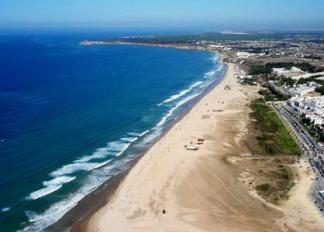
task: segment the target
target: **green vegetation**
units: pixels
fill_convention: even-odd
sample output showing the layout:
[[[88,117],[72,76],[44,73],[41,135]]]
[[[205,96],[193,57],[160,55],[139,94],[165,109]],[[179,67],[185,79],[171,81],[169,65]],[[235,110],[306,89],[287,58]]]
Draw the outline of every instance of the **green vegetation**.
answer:
[[[251,102],[251,108],[253,111],[252,116],[256,121],[255,125],[260,133],[257,138],[260,145],[265,154],[272,155],[300,155],[300,150],[296,143],[290,135],[288,131],[274,111],[269,107],[263,99],[257,99]]]
[[[272,73],[272,67],[267,65],[261,64],[253,64],[250,69],[249,74],[252,75],[268,74]]]
[[[280,119],[270,106],[266,104],[265,100],[260,98],[252,101],[250,106],[253,111],[251,114],[251,118],[253,118],[251,131],[255,132],[250,135],[252,139],[248,140],[248,145],[250,150],[254,156],[254,158],[251,162],[251,174],[255,177],[253,182],[249,183],[262,198],[273,204],[280,204],[283,200],[287,200],[289,197],[289,193],[294,185],[294,179],[295,177],[290,166],[296,162],[297,158],[295,157],[300,155],[299,148]]]
[[[297,82],[296,84],[306,84],[310,82],[315,82],[319,84],[324,85],[324,81],[322,80],[316,79],[323,76],[319,75],[316,75],[308,78],[300,78]]]
[[[280,78],[279,82],[281,85],[285,85],[292,86],[294,85],[296,81],[289,77],[283,77],[281,78]]]
[[[321,86],[316,88],[315,91],[321,94],[322,95],[324,95],[324,85]]]
[[[299,68],[304,71],[312,73],[323,71],[323,68],[318,68],[308,63],[303,63],[283,62],[279,62],[277,63],[268,63],[264,64],[262,63],[254,64],[252,65],[249,73],[250,75],[269,74],[271,73],[273,68],[285,68],[289,70],[290,69],[293,67],[295,67]]]
[[[276,92],[271,89],[263,89],[258,92],[258,93],[264,97],[265,101],[283,101],[288,100],[288,98],[284,96],[283,95]]]
[[[255,120],[254,124],[256,131],[256,137],[258,146],[254,146],[253,148],[256,154],[260,154],[259,162],[255,164],[257,171],[255,182],[255,189],[259,195],[269,202],[275,204],[280,204],[281,201],[289,198],[289,193],[294,184],[294,177],[289,165],[295,163],[296,158],[292,155],[300,155],[300,151],[299,148],[278,116],[266,103],[263,99],[257,99],[251,102],[251,108],[254,112],[250,114]]]
[[[305,115],[302,115],[301,120],[303,126],[308,132],[312,137],[321,142],[324,142],[324,132],[321,128],[320,126],[316,126],[312,123],[310,119],[305,117]]]
[[[274,164],[277,168],[274,170],[265,172],[265,177],[268,182],[257,185],[255,189],[257,190],[258,194],[268,201],[272,203],[277,204],[283,199],[288,199],[289,195],[288,195],[290,190],[294,185],[293,181],[293,177],[291,171],[288,167],[281,164]],[[281,163],[281,161],[277,161],[279,162]]]

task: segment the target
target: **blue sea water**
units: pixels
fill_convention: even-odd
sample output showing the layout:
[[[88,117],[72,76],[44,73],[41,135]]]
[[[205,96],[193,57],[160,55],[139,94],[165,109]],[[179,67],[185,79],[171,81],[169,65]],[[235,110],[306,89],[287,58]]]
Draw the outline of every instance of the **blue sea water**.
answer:
[[[35,35],[0,35],[0,195],[0,231],[14,231],[19,230],[40,231],[54,223],[73,207],[86,195],[93,191],[104,182],[121,171],[129,168],[131,161],[135,158],[159,137],[207,88],[216,83],[222,78],[226,68],[220,64],[218,55],[210,52],[193,50],[186,50],[140,46],[115,45],[95,46],[81,46],[79,40],[96,37],[92,35]]]

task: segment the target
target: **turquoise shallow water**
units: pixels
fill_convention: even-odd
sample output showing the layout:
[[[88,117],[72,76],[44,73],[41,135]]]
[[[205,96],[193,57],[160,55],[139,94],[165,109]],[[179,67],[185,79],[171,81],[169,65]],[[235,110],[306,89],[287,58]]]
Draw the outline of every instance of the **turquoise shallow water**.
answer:
[[[48,35],[0,36],[0,133],[0,231],[15,231],[22,228],[28,231],[39,231],[54,223],[73,207],[86,195],[91,192],[112,176],[129,167],[130,162],[142,151],[159,137],[163,131],[175,121],[197,97],[223,76],[225,69],[219,62],[217,54],[201,51],[164,48],[119,45],[109,46],[81,46],[79,41],[90,36]]]

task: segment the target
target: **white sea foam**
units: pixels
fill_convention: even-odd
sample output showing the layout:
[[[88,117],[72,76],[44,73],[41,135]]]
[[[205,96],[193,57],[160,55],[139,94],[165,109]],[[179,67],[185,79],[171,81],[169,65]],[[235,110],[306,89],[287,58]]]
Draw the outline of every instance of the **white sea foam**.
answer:
[[[151,130],[150,134],[149,134],[146,136],[145,137],[141,142],[141,143],[136,146],[140,147],[146,147],[147,145],[151,143],[160,136],[162,132],[162,128],[160,128],[157,126]]]
[[[135,142],[138,138],[136,137],[124,137],[118,141],[108,142],[106,146],[106,147],[99,148],[93,153],[91,155],[85,156],[75,161],[75,163],[85,163],[95,159],[101,159],[105,158],[109,155],[114,156],[118,156],[122,153],[128,148],[131,143]]]
[[[221,71],[224,67],[224,64],[220,64],[218,68],[216,69],[216,73],[217,72]]]
[[[140,133],[140,137],[141,137],[147,134],[150,130],[145,130],[144,132]]]
[[[174,95],[173,95],[167,99],[157,105],[159,106],[164,105],[164,104],[172,102],[184,96],[189,93],[194,89],[198,87],[200,89],[210,84],[210,82],[207,83],[202,81],[198,81],[194,83],[188,87],[190,88],[185,89]],[[218,68],[215,70],[210,71],[206,73],[205,73],[204,77],[205,79],[209,79],[215,76],[215,74],[223,69],[224,65],[222,64],[220,64]],[[215,63],[217,63],[219,58],[218,54],[215,54],[214,60],[215,58]]]
[[[177,102],[177,104],[168,111],[157,125],[159,127],[160,127],[166,123],[166,122],[179,107],[196,97],[200,95],[200,94],[215,80],[211,78],[214,77],[216,73],[220,71],[224,68],[224,64],[220,64],[217,68],[218,69],[205,73],[204,77],[208,80],[203,82],[201,81],[195,82],[195,83],[191,85],[188,89],[184,90],[177,94],[172,96],[163,102],[159,104],[159,105],[171,102],[176,100],[184,96],[188,93],[192,91],[193,89],[197,88],[197,91],[186,97]],[[214,59],[218,62],[219,56],[216,52]]]
[[[216,70],[212,70],[214,71],[207,72],[204,76],[204,78],[209,78],[213,77],[216,73]]]
[[[137,137],[140,136],[140,133],[134,132],[130,132],[126,134],[133,137]]]
[[[111,160],[106,161],[101,163],[95,162],[93,163],[77,162],[71,164],[65,165],[55,171],[51,172],[50,175],[50,176],[55,177],[64,176],[62,175],[72,174],[81,171],[90,171],[99,168],[108,164]]]
[[[64,184],[68,183],[72,181],[77,177],[64,176],[60,176],[48,181],[44,181],[43,184],[45,187],[34,192],[30,193],[27,199],[31,200],[35,200],[41,198],[54,192],[62,188],[63,184]]]
[[[108,154],[109,156],[109,148],[107,147],[102,147],[104,148],[99,148],[92,154],[88,156],[85,156],[75,161],[76,162],[88,162],[95,159],[100,159],[105,158]]]
[[[202,81],[198,81],[198,82],[193,83],[190,87],[186,89],[181,91],[177,94],[173,95],[169,98],[158,104],[158,106],[160,106],[164,104],[169,103],[176,100],[181,97],[185,95],[195,88],[196,87],[203,83]]]
[[[54,192],[58,190],[63,186],[61,185],[52,185],[54,186],[49,186],[41,189],[34,192],[30,193],[29,197],[27,199],[35,200],[41,198]]]
[[[179,101],[171,108],[167,111],[167,112],[162,118],[156,125],[156,126],[151,129],[149,134],[146,136],[145,137],[141,143],[136,146],[147,146],[145,145],[149,144],[156,139],[162,134],[164,125],[173,115],[176,110],[183,105],[187,103],[191,100],[200,95],[203,90],[206,86],[210,84],[210,82],[205,82],[204,84],[200,86],[200,91],[192,94],[184,98]]]
[[[132,132],[127,134],[132,137],[126,137],[122,138],[118,141],[114,141],[110,142],[107,143],[106,147],[99,148],[93,153],[91,155],[85,156],[73,162],[76,163],[86,163],[93,160],[98,159],[103,159],[107,157],[108,155],[115,156],[120,156],[131,144],[137,140],[139,136],[143,135],[139,133],[134,133]]]
[[[30,211],[26,211],[25,213],[28,219],[31,224],[27,227],[22,230],[24,231],[30,231],[35,232],[42,231],[49,226],[53,224],[61,218],[71,209],[76,206],[77,203],[85,196],[89,194],[99,187],[103,182],[109,179],[109,176],[104,175],[100,174],[92,175],[88,177],[86,183],[76,192],[67,196],[64,200],[58,202],[50,206],[48,209],[41,213]]]
[[[113,155],[115,156],[119,156],[123,154],[132,143],[133,142],[126,143],[122,141],[115,141],[113,142],[109,142],[107,145],[108,148],[109,146],[109,150],[114,151]]]
[[[109,142],[106,147],[97,149],[94,153],[89,156],[86,156],[74,161],[73,163],[65,165],[49,174],[51,176],[55,178],[49,181],[44,181],[43,184],[45,187],[30,194],[28,198],[35,200],[52,193],[62,188],[62,185],[71,181],[75,179],[74,177],[65,176],[67,175],[75,173],[82,171],[91,171],[105,166],[113,160],[101,162],[90,162],[91,160],[98,159],[106,158],[108,155],[119,156],[124,153],[127,148],[134,142],[139,138],[137,137],[125,137],[117,141]]]
[[[201,81],[195,83],[189,88],[188,89],[181,92],[177,95],[172,96],[168,99],[161,103],[162,104],[172,101],[173,101],[185,95],[195,88],[196,87],[198,87],[196,91],[190,95],[184,98],[177,102],[175,106],[174,106],[165,114],[157,125],[159,127],[163,126],[178,108],[201,94],[214,80],[211,80],[203,82]],[[211,77],[212,77],[223,68],[223,65],[222,65],[215,70],[208,72],[205,74],[205,78],[211,79]]]
[[[135,141],[139,138],[135,137],[123,137],[125,138],[121,138],[121,142],[122,141],[130,143],[136,142]]]
[[[133,137],[141,137],[148,133],[149,131],[150,130],[146,130],[142,132],[131,132],[126,134],[130,136]]]
[[[127,148],[131,145],[130,144],[126,144],[124,148],[122,148],[124,149],[119,152],[115,154],[115,157],[121,156],[126,150],[127,149],[129,149]]]
[[[72,176],[74,177],[68,176],[60,176],[48,181],[44,181],[43,184],[45,186],[57,185],[64,184],[68,183],[74,180],[77,177]]]
[[[157,125],[159,127],[163,126],[176,110],[181,106],[191,100],[199,95],[199,93],[194,93],[196,94],[193,94],[181,100],[165,114]]]
[[[113,142],[108,142],[107,144],[107,148],[111,151],[115,152],[119,152],[120,151],[124,149],[122,148],[130,143],[126,143],[121,141],[111,141]]]
[[[12,208],[8,207],[4,207],[3,209],[2,207],[0,211],[4,213],[5,212],[11,211],[9,210]]]
[[[219,59],[220,57],[218,53],[215,53],[215,54],[213,58],[213,63],[218,63],[219,61]]]

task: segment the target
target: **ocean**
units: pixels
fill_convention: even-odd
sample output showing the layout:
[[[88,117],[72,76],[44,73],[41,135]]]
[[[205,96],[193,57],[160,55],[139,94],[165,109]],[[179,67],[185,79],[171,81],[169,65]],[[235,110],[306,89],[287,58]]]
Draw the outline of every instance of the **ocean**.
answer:
[[[168,128],[209,88],[219,82],[225,73],[226,67],[219,63],[219,55],[212,52],[143,46],[120,45],[88,46],[79,45],[80,40],[97,38],[104,35],[85,34],[35,34],[0,34],[0,200],[0,231],[41,231],[59,220],[83,198],[112,177],[129,168],[134,160]]]

